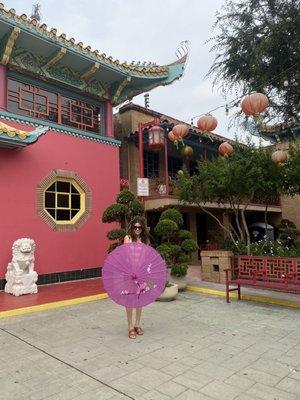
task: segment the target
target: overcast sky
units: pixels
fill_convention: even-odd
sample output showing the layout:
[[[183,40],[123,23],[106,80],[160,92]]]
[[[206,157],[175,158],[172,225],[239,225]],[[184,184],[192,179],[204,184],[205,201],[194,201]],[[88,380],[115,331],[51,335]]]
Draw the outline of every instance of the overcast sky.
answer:
[[[50,27],[56,27],[59,33],[63,32],[69,37],[73,37],[87,45],[122,61],[153,61],[160,65],[164,65],[176,60],[175,51],[181,41],[186,40],[190,41],[190,55],[184,76],[178,81],[169,86],[156,88],[150,92],[150,108],[187,122],[194,116],[205,113],[226,102],[219,92],[213,90],[211,80],[204,78],[214,60],[214,54],[209,52],[210,46],[204,43],[213,35],[212,28],[215,18],[215,14],[226,0],[81,0],[73,1],[51,0],[40,0],[42,17],[42,21]],[[237,131],[245,137],[243,133],[233,129],[228,131],[229,118],[225,116],[225,110],[221,109],[212,114],[220,121],[215,133],[232,138]],[[25,13],[30,16],[32,9],[32,4],[38,2],[27,0],[5,0],[5,8],[15,8],[18,14]],[[133,102],[144,105],[144,96],[134,97]]]

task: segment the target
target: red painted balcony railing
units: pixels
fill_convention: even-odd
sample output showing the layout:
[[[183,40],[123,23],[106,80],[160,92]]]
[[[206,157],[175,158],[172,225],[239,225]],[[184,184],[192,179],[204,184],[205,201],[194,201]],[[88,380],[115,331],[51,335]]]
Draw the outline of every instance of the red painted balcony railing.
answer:
[[[279,194],[278,194],[275,199],[269,201],[267,204],[271,206],[279,206],[281,205],[280,201],[280,197]],[[253,198],[251,202],[251,204],[257,204],[262,205],[266,204],[266,201],[258,198]]]

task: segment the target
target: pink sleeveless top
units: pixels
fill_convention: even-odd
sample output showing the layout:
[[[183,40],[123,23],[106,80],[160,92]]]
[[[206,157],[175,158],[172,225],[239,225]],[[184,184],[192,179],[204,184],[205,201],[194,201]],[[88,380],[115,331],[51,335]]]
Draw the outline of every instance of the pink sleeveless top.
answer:
[[[131,236],[127,235],[124,237],[129,239],[129,243],[133,243]],[[143,242],[139,239],[136,243],[141,243]]]

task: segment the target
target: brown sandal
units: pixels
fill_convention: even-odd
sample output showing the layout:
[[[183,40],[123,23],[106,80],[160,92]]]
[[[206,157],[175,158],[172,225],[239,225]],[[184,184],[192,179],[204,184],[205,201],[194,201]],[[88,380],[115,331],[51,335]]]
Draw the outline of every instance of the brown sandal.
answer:
[[[143,335],[144,334],[144,330],[140,327],[136,327],[134,328],[137,335]]]
[[[128,337],[131,339],[136,339],[136,332],[135,328],[131,328],[133,329],[129,329],[128,333]]]

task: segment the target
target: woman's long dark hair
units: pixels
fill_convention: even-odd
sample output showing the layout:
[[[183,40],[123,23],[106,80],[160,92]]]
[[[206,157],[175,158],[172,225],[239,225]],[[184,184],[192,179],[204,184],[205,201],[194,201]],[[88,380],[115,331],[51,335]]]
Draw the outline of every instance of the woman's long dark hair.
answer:
[[[141,226],[142,227],[140,237],[142,242],[146,244],[148,244],[150,243],[149,234],[147,229],[146,222],[145,218],[139,216],[135,216],[130,222],[128,233],[134,243],[136,240],[136,236],[134,228],[135,223],[139,223]]]

